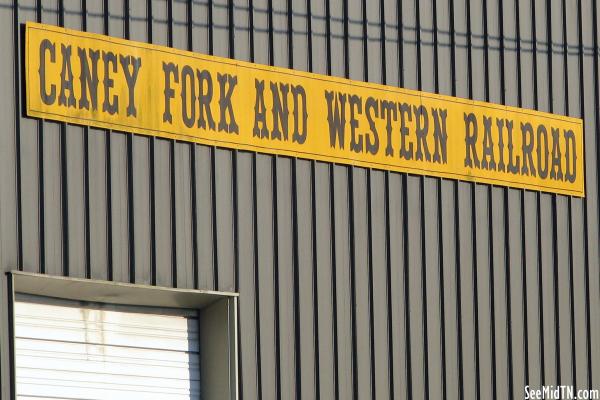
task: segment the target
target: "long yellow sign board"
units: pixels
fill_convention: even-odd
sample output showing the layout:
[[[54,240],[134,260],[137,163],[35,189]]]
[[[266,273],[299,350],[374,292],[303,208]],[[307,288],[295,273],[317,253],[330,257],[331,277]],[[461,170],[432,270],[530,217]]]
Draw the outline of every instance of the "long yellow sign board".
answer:
[[[26,108],[29,116],[211,145],[381,169],[564,194],[584,197],[583,122],[579,119],[499,105],[243,62],[34,23],[26,23]]]

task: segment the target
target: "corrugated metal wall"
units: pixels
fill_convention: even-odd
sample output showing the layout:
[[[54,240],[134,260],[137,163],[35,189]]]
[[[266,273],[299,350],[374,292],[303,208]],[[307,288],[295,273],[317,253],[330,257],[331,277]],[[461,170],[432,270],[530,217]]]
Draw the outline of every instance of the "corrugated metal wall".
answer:
[[[147,0],[0,0],[0,268],[167,286],[240,291],[240,378],[242,399],[389,399],[489,399],[522,398],[524,384],[574,384],[581,388],[600,387],[600,298],[597,128],[599,123],[598,6],[594,0]],[[36,21],[245,60],[536,109],[585,118],[586,198],[582,199],[222,149],[25,118],[22,109],[22,21]],[[3,397],[10,393],[7,284],[0,285],[1,302],[0,371]]]

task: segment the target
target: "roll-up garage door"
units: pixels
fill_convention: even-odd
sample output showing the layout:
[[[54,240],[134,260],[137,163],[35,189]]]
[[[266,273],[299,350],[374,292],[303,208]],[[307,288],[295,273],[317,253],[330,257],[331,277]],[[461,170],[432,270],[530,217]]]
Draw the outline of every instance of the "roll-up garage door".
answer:
[[[200,399],[198,320],[196,311],[87,303],[26,295],[17,295],[14,307],[15,341],[16,390],[18,399],[162,399]]]

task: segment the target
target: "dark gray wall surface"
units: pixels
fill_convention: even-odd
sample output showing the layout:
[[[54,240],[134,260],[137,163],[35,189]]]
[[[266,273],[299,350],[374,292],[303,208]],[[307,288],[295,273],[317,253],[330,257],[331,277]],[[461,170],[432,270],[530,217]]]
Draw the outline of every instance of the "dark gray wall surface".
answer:
[[[600,388],[600,308],[598,147],[599,97],[598,4],[593,0],[107,0],[0,0],[0,123],[0,271],[15,270],[176,287],[240,291],[240,387],[242,399],[488,399],[523,398],[524,385],[573,384],[580,388]],[[22,117],[22,23],[30,20],[251,61],[581,117],[585,122],[586,195],[583,199],[223,149]],[[0,394],[7,399],[11,392],[8,289],[5,277],[0,286]]]

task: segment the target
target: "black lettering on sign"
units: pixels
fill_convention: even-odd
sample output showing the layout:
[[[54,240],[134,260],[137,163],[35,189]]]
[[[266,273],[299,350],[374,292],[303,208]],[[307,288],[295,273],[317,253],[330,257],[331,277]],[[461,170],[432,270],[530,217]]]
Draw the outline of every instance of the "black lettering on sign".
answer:
[[[533,162],[533,156],[532,156],[534,144],[534,136],[533,129],[531,124],[527,122],[528,123],[521,123],[522,141],[522,154],[523,164],[521,170],[521,175],[527,175],[531,174],[531,176],[536,177],[536,169]]]
[[[504,124],[504,120],[500,118],[496,118],[496,125],[498,129],[498,140],[499,154],[498,171],[506,172],[506,166],[504,160],[504,141],[503,132]]]
[[[508,145],[507,145],[509,153],[509,163],[507,169],[512,174],[519,174],[520,168],[520,156],[516,155],[514,156],[513,132],[514,124],[512,120],[506,120],[506,124],[508,136]]]
[[[539,125],[537,129],[537,166],[539,177],[543,179],[546,179],[548,175],[549,162],[548,158],[549,154],[548,139],[548,133],[546,127],[543,125]]]
[[[358,119],[356,118],[356,114],[362,114],[362,98],[356,95],[349,95],[350,117],[350,121],[351,137],[350,150],[358,153],[362,152],[363,143],[363,139],[362,135],[358,135],[358,141],[356,138],[357,134],[356,133],[358,126]]]
[[[126,81],[128,88],[129,97],[128,101],[128,105],[126,115],[136,117],[137,115],[137,111],[135,107],[135,85],[137,81],[138,74],[141,67],[141,58],[136,58],[132,56],[126,56],[120,55],[120,62],[123,69]],[[131,72],[129,67],[130,63],[132,67]]]
[[[112,64],[112,72],[115,73],[117,72],[117,60],[115,54],[111,52],[103,52],[102,56],[104,64],[104,100],[102,112],[107,112],[112,115],[118,112],[118,96],[116,95],[112,96],[112,102],[110,95],[110,90],[114,85],[114,80],[110,78],[111,69],[109,64]]]
[[[562,181],[563,179],[562,164],[560,146],[560,136],[559,138],[560,130],[558,129],[552,129],[552,138],[553,142],[552,151],[552,162],[550,174],[550,179]]]
[[[175,93],[171,86],[171,81],[170,76],[173,75],[174,80],[175,84],[179,82],[178,66],[172,63],[167,63],[163,62],[164,80],[165,80],[164,87],[164,99],[165,109],[163,115],[163,122],[167,122],[172,123],[172,115],[170,111],[170,100],[174,97]]]
[[[434,122],[434,134],[435,148],[433,158],[433,162],[447,164],[447,142],[448,136],[446,127],[447,111],[446,109],[437,109],[433,108],[432,111]]]
[[[278,84],[275,82],[270,82],[270,88],[272,96],[272,104],[273,126],[271,134],[271,139],[276,139],[281,140],[283,135],[284,140],[288,141],[288,120],[289,112],[287,98],[289,90],[289,84]]]
[[[67,107],[76,107],[76,101],[74,93],[73,84],[73,76],[71,62],[71,55],[72,49],[70,45],[66,47],[63,43],[61,46],[62,61],[61,78],[61,90],[58,101],[59,105],[67,105]],[[65,93],[67,90],[69,92],[68,99]]]
[[[292,85],[291,90],[293,95],[294,105],[294,126],[293,141],[303,145],[307,137],[307,126],[308,120],[307,105],[306,94],[305,90],[302,86],[298,85]],[[302,130],[300,133],[299,127],[300,115],[302,116]],[[300,108],[301,106],[302,112],[300,113]]]
[[[392,121],[397,121],[397,106],[396,102],[385,101],[381,101],[381,114],[382,118],[385,118],[386,122],[387,144],[385,152],[385,156],[393,156],[394,152],[392,142],[392,133],[393,129],[392,125]]]
[[[50,62],[55,64],[55,44],[51,42],[47,39],[41,40],[39,53],[40,61],[39,73],[40,81],[40,96],[43,102],[47,105],[51,105],[55,102],[56,96],[56,87],[54,84],[50,85],[50,90],[49,94],[47,90],[46,77],[46,53],[49,53],[50,57]]]
[[[465,167],[471,167],[480,168],[480,164],[478,156],[476,147],[478,131],[477,120],[476,116],[472,113],[464,113],[465,129],[465,154],[466,154],[464,163]]]
[[[369,153],[374,155],[378,153],[379,147],[379,135],[375,123],[373,119],[373,112],[375,118],[379,118],[379,102],[372,97],[368,97],[366,101],[365,111],[371,134],[365,134],[366,142],[366,149]],[[373,141],[371,141],[371,137],[373,137]]]
[[[572,183],[575,182],[577,173],[577,163],[576,144],[574,132],[571,130],[564,130],[564,136],[566,144],[565,158],[566,170],[564,179]]]
[[[220,120],[218,126],[218,131],[224,131],[230,133],[239,133],[239,128],[235,120],[234,111],[232,105],[232,97],[234,89],[237,83],[237,77],[227,74],[222,74],[218,73],[217,78],[220,88],[220,97],[219,101],[220,111]],[[229,116],[229,123],[227,123],[227,113]]]
[[[417,149],[415,155],[415,160],[423,161],[423,150],[424,152],[426,161],[429,162],[431,161],[431,155],[429,151],[426,138],[428,133],[429,125],[429,119],[427,109],[422,105],[417,106],[413,106],[415,117],[416,129],[417,145]]]
[[[265,104],[265,81],[261,80],[255,79],[255,94],[254,117],[253,136],[263,139],[280,140],[290,141],[289,128],[290,130],[290,110],[289,106],[290,102],[289,97],[291,93],[293,104],[293,131],[291,140],[300,144],[304,143],[307,137],[308,119],[306,93],[303,87],[279,82],[268,82],[269,90],[266,94],[271,96],[271,117],[272,127],[270,130],[267,118],[267,108]]]
[[[255,121],[253,131],[253,136],[263,138],[269,138],[269,130],[267,126],[266,117],[266,107],[264,101],[264,81],[255,79],[255,105],[254,109],[255,113]],[[259,127],[259,124],[262,124],[262,127]]]
[[[211,107],[211,103],[213,95],[213,87],[212,78],[209,71],[205,70],[196,70],[199,83],[199,100],[200,106],[198,124],[197,126],[206,129],[208,124],[208,129],[215,131],[215,122],[212,116]]]
[[[80,61],[80,77],[81,93],[79,103],[79,108],[89,110],[90,102],[88,99],[88,90],[91,101],[92,110],[96,111],[98,102],[97,95],[97,90],[99,81],[97,67],[98,62],[100,55],[99,51],[96,51],[89,49],[87,54],[85,48],[78,48],[78,54]],[[91,61],[91,71],[90,68],[90,64],[88,61],[88,54]]]
[[[409,132],[407,125],[407,118],[409,122],[413,120],[412,119],[411,107],[408,103],[403,103],[399,105],[401,125],[400,126],[400,152],[399,157],[407,160],[411,160],[413,156],[413,144],[411,141],[407,149],[406,142],[406,137],[408,136]]]
[[[346,123],[345,116],[346,94],[337,93],[332,91],[325,91],[325,97],[327,101],[328,111],[328,116],[327,118],[329,126],[330,140],[330,147],[335,148],[337,139],[340,149],[344,149],[345,123]],[[335,99],[335,109],[333,104]]]
[[[196,112],[196,100],[194,72],[190,66],[186,65],[182,67],[181,74],[181,80],[182,116],[184,124],[189,128],[193,127],[196,121],[195,110]],[[189,99],[189,106],[188,103],[188,97]]]
[[[492,121],[491,117],[484,116],[483,119],[484,129],[483,150],[481,164],[482,169],[495,170],[496,166],[493,146],[494,146],[491,129]]]

